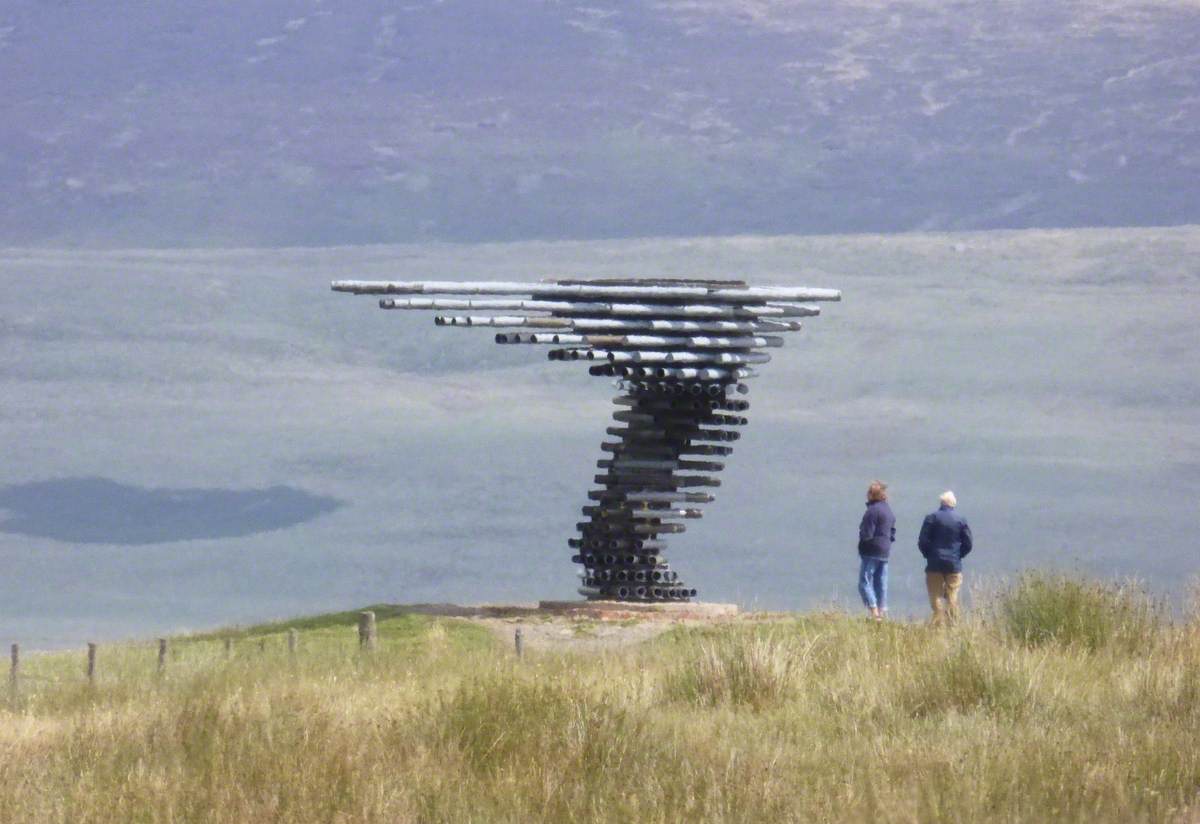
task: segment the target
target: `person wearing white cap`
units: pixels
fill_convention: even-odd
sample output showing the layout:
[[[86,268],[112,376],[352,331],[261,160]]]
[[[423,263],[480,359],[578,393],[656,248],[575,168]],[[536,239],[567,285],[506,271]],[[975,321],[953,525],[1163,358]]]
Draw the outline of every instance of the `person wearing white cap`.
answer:
[[[940,494],[940,508],[926,517],[919,534],[918,543],[919,550],[926,560],[926,581],[934,625],[958,620],[958,595],[962,582],[962,560],[973,549],[973,537],[967,521],[956,511],[957,501],[953,492],[948,490]]]

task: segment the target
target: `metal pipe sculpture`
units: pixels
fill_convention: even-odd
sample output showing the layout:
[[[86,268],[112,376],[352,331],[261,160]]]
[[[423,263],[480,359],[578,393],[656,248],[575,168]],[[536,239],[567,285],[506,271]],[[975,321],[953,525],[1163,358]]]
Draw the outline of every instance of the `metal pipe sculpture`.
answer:
[[[489,282],[391,282],[335,281],[333,291],[380,295],[486,295],[504,298],[384,297],[378,304],[385,309],[503,312],[508,314],[436,315],[436,325],[527,330],[495,333],[495,343],[550,345],[549,360],[587,361],[592,375],[618,378],[616,426],[605,429],[615,440],[603,442],[596,483],[570,546],[578,550],[572,560],[583,566],[581,593],[588,598],[627,601],[686,601],[696,596],[664,559],[665,535],[684,532],[684,520],[702,517],[698,506],[714,499],[706,490],[721,485],[713,475],[725,466],[719,459],[730,454],[749,403],[730,394],[747,394],[746,380],[758,375],[754,368],[771,360],[765,349],[783,346],[782,333],[798,331],[802,323],[792,319],[820,314],[810,302],[840,300],[840,292],[829,289],[751,287],[739,280],[605,279],[531,283]]]

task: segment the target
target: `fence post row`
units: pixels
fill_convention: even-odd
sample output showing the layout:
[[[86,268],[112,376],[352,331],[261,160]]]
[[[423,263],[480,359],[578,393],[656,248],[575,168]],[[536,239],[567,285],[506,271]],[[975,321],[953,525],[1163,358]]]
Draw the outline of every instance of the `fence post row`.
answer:
[[[365,611],[359,613],[358,629],[360,648],[369,651],[375,650],[377,644],[376,623],[376,617],[374,611]]]
[[[358,623],[358,633],[360,648],[366,651],[374,651],[377,647],[376,614],[372,611],[359,612]],[[11,643],[10,687],[15,692],[18,686],[20,674],[20,644]],[[88,641],[87,649],[86,676],[89,684],[95,684],[98,644]],[[169,640],[165,638],[158,638],[157,673],[161,675],[165,672],[169,650]],[[290,656],[295,656],[298,649],[298,630],[289,627],[287,635],[287,648]],[[514,637],[516,655],[520,658],[523,654],[523,629],[517,626]],[[232,655],[233,639],[227,636],[223,641],[223,651],[225,659]],[[259,639],[258,646],[260,652],[265,651],[266,639]]]

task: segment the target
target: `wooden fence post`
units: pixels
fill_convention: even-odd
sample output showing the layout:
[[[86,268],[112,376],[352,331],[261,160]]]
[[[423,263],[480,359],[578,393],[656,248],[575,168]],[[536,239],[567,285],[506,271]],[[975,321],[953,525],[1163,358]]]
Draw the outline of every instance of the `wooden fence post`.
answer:
[[[165,669],[167,661],[168,646],[168,642],[166,638],[159,638],[158,643],[157,674],[162,675]]]
[[[296,629],[290,628],[288,632],[287,642],[289,655],[293,657],[295,656],[297,650],[298,640],[298,633]]]
[[[14,696],[18,693],[19,686],[20,651],[18,643],[12,643],[11,649],[10,689]]]
[[[359,612],[358,631],[360,648],[367,651],[374,651],[377,645],[376,622],[376,617],[373,611]]]
[[[93,685],[95,680],[96,661],[97,651],[97,644],[93,642],[88,642],[87,647],[87,659],[86,674],[89,685]]]
[[[519,626],[515,629],[514,638],[515,654],[518,659],[523,658],[523,629]]]
[[[229,637],[225,637],[223,645],[224,657],[227,659],[231,657],[232,651],[233,639]]]

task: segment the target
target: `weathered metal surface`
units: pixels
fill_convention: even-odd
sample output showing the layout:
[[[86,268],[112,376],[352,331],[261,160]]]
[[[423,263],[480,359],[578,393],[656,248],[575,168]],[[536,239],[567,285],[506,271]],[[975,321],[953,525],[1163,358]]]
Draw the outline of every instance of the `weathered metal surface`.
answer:
[[[513,316],[449,316],[439,315],[434,318],[436,325],[462,327],[527,328],[556,329],[577,332],[602,332],[615,331],[639,333],[657,332],[684,333],[774,333],[800,331],[804,325],[798,321],[696,321],[684,320],[563,317]],[[820,312],[816,306],[813,313]]]
[[[840,292],[830,289],[779,287],[737,287],[727,288],[699,285],[648,285],[616,285],[575,282],[538,283],[495,281],[365,281],[345,280],[332,282],[332,290],[356,294],[495,295],[521,295],[580,298],[638,299],[704,301],[723,303],[793,302],[804,301],[840,301]]]
[[[745,426],[748,402],[730,396],[748,392],[745,380],[758,375],[752,365],[769,363],[771,356],[763,350],[784,345],[780,333],[800,331],[801,323],[787,318],[818,316],[821,310],[810,302],[841,299],[837,290],[784,287],[752,287],[740,281],[693,279],[604,279],[537,282],[385,281],[336,281],[333,290],[361,294],[406,296],[381,298],[379,305],[386,309],[473,313],[435,316],[437,326],[530,330],[494,334],[500,344],[543,344],[560,347],[546,352],[549,360],[588,362],[591,375],[617,378],[615,425],[605,431],[617,439],[600,444],[609,457],[598,459],[597,489],[589,490],[576,536],[567,540],[583,581],[579,591],[590,599],[628,601],[683,601],[695,596],[696,590],[683,584],[663,555],[666,535],[683,533],[686,521],[702,516],[698,505],[713,502],[713,494],[696,488],[719,488],[720,480],[707,474],[723,470],[724,461],[696,460],[688,456],[728,456],[740,434],[731,428]]]
[[[631,378],[644,378],[676,382],[683,381],[728,381],[746,379],[757,377],[757,372],[747,367],[734,369],[714,367],[673,367],[648,365],[603,364],[589,367],[589,374],[596,376]],[[686,394],[690,387],[666,384],[659,387],[664,390],[675,390],[671,393]],[[554,360],[563,360],[568,358],[550,358]],[[647,388],[638,391],[649,391]]]
[[[560,313],[564,315],[605,316],[640,318],[732,318],[756,320],[761,318],[806,317],[818,314],[820,309],[809,304],[777,304],[729,305],[684,303],[653,303],[578,301],[555,301],[530,299],[384,298],[379,301],[380,308],[400,310],[435,310],[444,311],[478,309],[490,311],[516,310]]]
[[[501,344],[584,344],[590,347],[614,348],[619,347],[669,347],[695,349],[747,349],[767,347],[776,348],[783,346],[783,339],[776,336],[753,336],[731,337],[696,336],[636,335],[613,334],[607,335],[549,332],[545,333],[499,333],[495,335],[495,342]],[[680,355],[690,353],[674,353]]]

